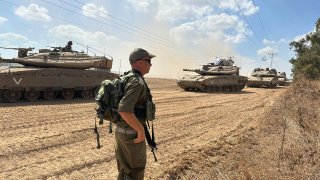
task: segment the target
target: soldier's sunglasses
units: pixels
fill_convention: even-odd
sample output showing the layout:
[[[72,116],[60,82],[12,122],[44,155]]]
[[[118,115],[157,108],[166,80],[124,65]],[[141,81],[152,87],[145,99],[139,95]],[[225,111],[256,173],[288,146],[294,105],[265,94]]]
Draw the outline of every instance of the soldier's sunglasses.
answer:
[[[142,59],[140,60],[147,61],[150,65],[151,63],[151,59]]]

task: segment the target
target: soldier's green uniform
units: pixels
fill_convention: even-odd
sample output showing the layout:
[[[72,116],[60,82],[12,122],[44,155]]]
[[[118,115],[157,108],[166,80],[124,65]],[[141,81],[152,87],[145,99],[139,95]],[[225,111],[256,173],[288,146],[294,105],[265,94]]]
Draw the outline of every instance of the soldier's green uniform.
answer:
[[[144,172],[146,164],[146,141],[136,144],[132,141],[137,138],[137,134],[122,118],[117,124],[117,129],[115,135],[116,143],[115,147],[117,163],[119,173],[118,180],[128,179],[139,180],[144,178]],[[120,102],[118,110],[120,112],[133,112],[143,126],[146,122],[143,116],[145,108],[144,106],[147,100],[147,85],[139,71],[133,70],[134,71],[129,73],[135,73],[135,76],[131,76],[125,85],[124,92],[124,96]]]

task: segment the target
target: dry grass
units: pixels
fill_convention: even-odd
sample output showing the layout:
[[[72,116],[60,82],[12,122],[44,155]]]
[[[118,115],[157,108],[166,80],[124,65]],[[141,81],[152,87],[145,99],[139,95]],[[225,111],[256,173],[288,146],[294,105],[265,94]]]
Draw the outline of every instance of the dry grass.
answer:
[[[282,128],[281,139],[281,146],[279,147],[278,160],[278,169],[281,174],[293,174],[302,177],[312,179],[320,178],[320,158],[319,154],[320,146],[320,106],[319,108],[320,100],[320,92],[319,83],[310,81],[306,79],[300,79],[298,82],[294,83],[286,95],[282,98],[280,103],[276,110],[282,110],[281,117],[282,121],[279,122]]]
[[[218,156],[222,161],[211,166],[211,173],[205,175],[201,174],[203,178],[206,176],[210,179],[298,179],[320,179],[320,82],[313,82],[305,79],[301,79],[289,87],[286,93],[281,96],[274,104],[274,106],[265,112],[265,118],[261,121],[260,125],[253,129],[250,129],[237,137],[237,145],[230,148],[225,145],[219,150],[220,153],[225,152],[225,156]]]

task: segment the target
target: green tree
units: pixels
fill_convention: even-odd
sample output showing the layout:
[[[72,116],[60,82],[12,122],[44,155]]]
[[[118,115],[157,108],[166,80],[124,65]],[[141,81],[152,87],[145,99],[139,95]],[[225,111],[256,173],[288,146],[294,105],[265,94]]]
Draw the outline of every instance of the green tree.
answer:
[[[289,44],[292,49],[293,47],[296,54],[296,58],[291,58],[290,62],[293,66],[292,71],[294,76],[297,76],[298,74],[302,74],[311,79],[320,79],[320,18],[319,18],[316,23],[316,28],[315,32],[312,32],[308,34],[303,38],[298,41],[294,41]]]

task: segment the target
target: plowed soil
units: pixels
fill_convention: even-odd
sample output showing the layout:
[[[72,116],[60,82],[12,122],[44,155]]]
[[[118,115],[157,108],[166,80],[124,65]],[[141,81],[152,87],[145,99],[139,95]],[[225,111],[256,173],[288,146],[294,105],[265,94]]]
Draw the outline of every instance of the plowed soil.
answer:
[[[147,78],[157,108],[156,117],[154,123],[156,139],[158,146],[157,154],[158,162],[154,161],[152,154],[149,150],[146,174],[146,179],[228,179],[232,176],[231,171],[240,167],[241,151],[235,157],[236,165],[228,156],[235,152],[240,142],[252,134],[269,114],[272,107],[281,94],[285,93],[288,87],[279,87],[274,89],[258,88],[246,88],[240,93],[213,93],[185,92],[178,88],[174,80],[159,79]],[[114,135],[107,132],[108,127],[107,123],[99,127],[102,149],[96,149],[96,136],[93,131],[95,116],[95,100],[89,100],[73,99],[75,100],[40,101],[31,103],[25,102],[11,104],[5,103],[0,104],[0,179],[116,179],[117,171],[114,150]],[[243,178],[250,178],[250,175],[243,174]],[[223,167],[229,167],[228,171],[221,169]]]

